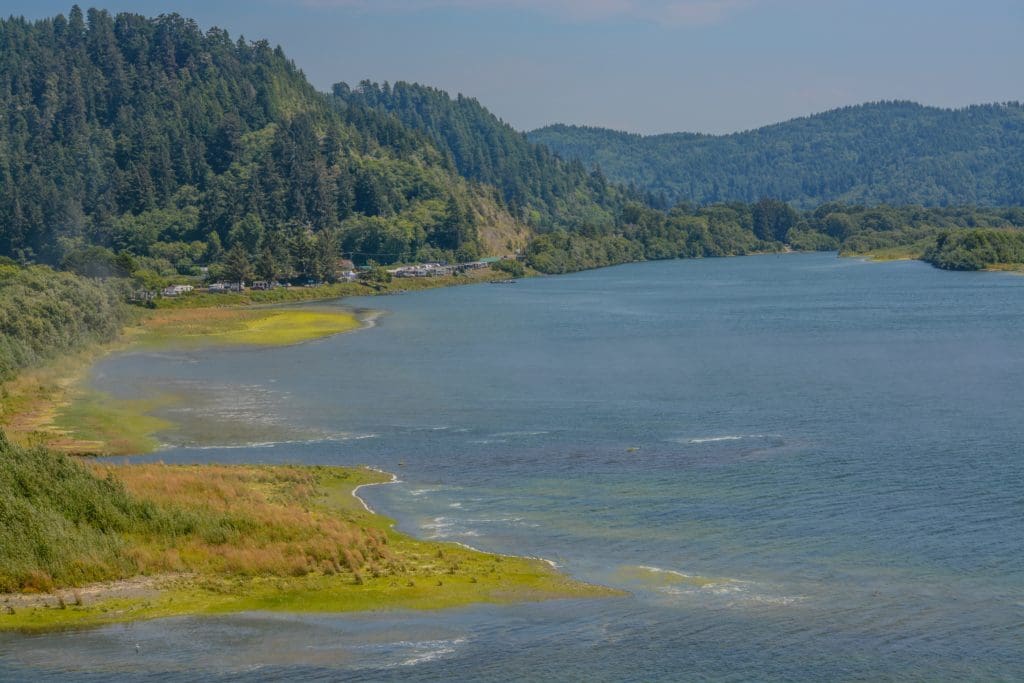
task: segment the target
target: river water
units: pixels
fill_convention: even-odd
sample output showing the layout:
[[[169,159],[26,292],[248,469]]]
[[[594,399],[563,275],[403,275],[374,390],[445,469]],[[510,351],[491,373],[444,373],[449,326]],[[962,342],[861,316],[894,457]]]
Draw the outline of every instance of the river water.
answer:
[[[367,502],[419,537],[460,541],[488,550],[546,557],[576,577],[629,590],[629,598],[341,616],[260,614],[174,619],[56,634],[0,637],[0,679],[169,680],[195,679],[338,680],[1023,680],[1024,663],[1024,278],[1010,275],[941,272],[918,262],[871,264],[823,253],[635,264],[566,276],[341,301],[330,305],[379,311],[369,329],[288,348],[121,355],[107,359],[93,373],[95,387],[127,398],[167,393],[188,397],[162,412],[176,423],[156,457],[168,462],[285,462],[371,465],[399,473],[401,483],[364,490]]]

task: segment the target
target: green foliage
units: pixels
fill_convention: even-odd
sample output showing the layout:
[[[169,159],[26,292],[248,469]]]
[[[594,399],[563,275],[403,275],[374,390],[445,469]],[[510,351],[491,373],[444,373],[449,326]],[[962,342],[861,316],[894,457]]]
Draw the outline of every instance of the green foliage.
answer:
[[[264,271],[310,277],[340,255],[343,234],[316,243],[338,248],[338,253],[322,254],[319,264],[303,253],[301,241],[281,239],[300,231],[360,230],[359,218],[380,217],[386,233],[417,231],[392,258],[415,258],[420,248],[479,250],[475,215],[469,205],[493,203],[489,192],[466,184],[427,137],[377,109],[352,103],[342,108],[314,89],[282,52],[265,42],[232,41],[220,28],[202,32],[195,22],[172,14],[150,19],[134,14],[90,10],[80,23],[62,16],[33,23],[16,17],[0,21],[0,109],[7,113],[0,125],[0,254],[31,262],[60,263],[88,275],[125,274],[110,264],[118,254],[130,254],[146,279],[196,274],[198,266],[216,264],[238,243],[250,261],[263,261]],[[271,252],[273,267],[261,254]]]
[[[56,584],[75,585],[123,576],[132,571],[133,563],[124,551],[125,545],[120,535],[137,521],[147,519],[152,511],[135,503],[114,479],[98,479],[67,456],[56,454],[42,448],[22,448],[8,442],[0,431],[0,587],[0,593],[21,590],[49,591]]]
[[[361,270],[358,277],[361,282],[368,283],[384,284],[392,281],[392,275],[382,266],[371,260],[365,269]]]
[[[984,209],[973,207],[926,208],[918,206],[891,207],[887,206],[868,207],[826,204],[805,216],[806,227],[839,240],[841,252],[845,254],[865,254],[875,251],[920,244],[931,246],[942,232],[981,228],[1005,228],[1024,227],[1024,215],[1017,209]],[[923,246],[917,256],[925,250]]]
[[[527,251],[527,261],[530,266],[543,273],[563,273],[592,268],[596,268],[643,259],[642,246],[622,236],[614,235],[591,237],[560,231],[556,231],[551,233],[540,235],[529,244]]]
[[[942,232],[938,237],[934,246],[926,251],[923,258],[937,267],[952,270],[979,270],[997,264],[1024,264],[1024,230],[971,229],[958,231]]]
[[[80,349],[91,343],[110,341],[118,334],[127,314],[121,302],[122,293],[115,283],[102,283],[40,266],[24,268],[13,266],[0,266],[0,381],[11,379],[20,369],[36,365],[65,353]]]
[[[392,86],[363,81],[354,89],[343,83],[333,86],[334,98],[347,110],[365,108],[389,115],[409,128],[428,137],[444,154],[461,175],[470,180],[495,187],[511,213],[542,232],[560,228],[573,231],[607,232],[624,200],[632,195],[623,188],[609,184],[599,170],[588,172],[580,162],[564,162],[542,145],[535,144],[493,115],[475,99],[459,95],[453,98],[440,89],[401,81]]]
[[[939,267],[965,269],[985,267],[997,263],[1021,263],[1016,247],[1020,234],[1012,228],[1024,228],[1024,212],[1017,209],[944,208],[824,205],[813,211],[801,213],[778,201],[764,199],[753,205],[734,203],[695,207],[684,203],[666,213],[636,203],[626,204],[619,218],[620,228],[596,239],[565,232],[542,235],[533,241],[527,251],[528,264],[541,272],[558,273],[634,260],[728,256],[779,250],[788,247],[799,250],[839,250],[846,254],[865,254],[887,250],[911,251],[918,258],[928,249],[925,259]]]
[[[255,272],[244,246],[240,243],[236,243],[226,255],[223,263],[222,272],[223,276],[232,282],[240,283],[244,283],[251,280]]]
[[[503,259],[493,264],[493,268],[506,273],[514,278],[525,276],[525,269],[521,262],[514,259]]]
[[[642,136],[596,128],[559,125],[532,131],[529,140],[546,145],[564,158],[599,166],[616,182],[633,183],[654,196],[664,196],[666,203],[686,200],[704,204],[725,201],[753,202],[768,195],[798,207],[811,208],[828,201],[845,201],[850,203],[942,206],[960,204],[999,206],[1024,204],[1024,105],[1017,103],[982,105],[953,110],[927,107],[907,102],[882,102],[839,109],[745,132],[719,136],[684,133]]]

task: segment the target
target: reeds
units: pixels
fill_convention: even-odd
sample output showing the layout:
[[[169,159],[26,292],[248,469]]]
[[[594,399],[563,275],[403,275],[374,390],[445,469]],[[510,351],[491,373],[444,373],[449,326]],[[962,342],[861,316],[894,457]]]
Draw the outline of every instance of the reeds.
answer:
[[[48,592],[55,589],[143,573],[190,572],[247,577],[351,574],[359,582],[366,573],[378,576],[394,572],[400,566],[383,530],[365,527],[320,505],[319,470],[290,467],[132,465],[124,467],[88,465],[42,449],[25,449],[0,440],[0,518],[6,522],[0,529],[0,591]]]

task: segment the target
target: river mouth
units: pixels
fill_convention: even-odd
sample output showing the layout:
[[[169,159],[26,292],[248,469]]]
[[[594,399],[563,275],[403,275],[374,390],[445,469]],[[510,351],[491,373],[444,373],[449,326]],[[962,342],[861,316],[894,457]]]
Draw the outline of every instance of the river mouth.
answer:
[[[189,666],[224,676],[364,677],[538,678],[579,675],[602,680],[677,680],[681,671],[712,678],[1014,679],[1024,676],[1015,635],[1024,587],[1019,511],[1024,366],[1018,323],[1024,310],[1024,280],[1010,276],[946,273],[915,263],[867,264],[816,254],[639,264],[561,277],[522,280],[514,287],[465,287],[329,305],[386,309],[375,328],[290,347],[122,355],[101,362],[93,386],[129,399],[155,387],[182,396],[158,452],[135,461],[372,465],[399,474],[402,484],[363,491],[367,503],[419,538],[454,541],[496,552],[546,557],[576,578],[628,590],[630,598],[562,604],[464,608],[440,613],[323,617],[251,615],[163,621],[70,634],[0,639],[0,662],[17,670],[131,677],[136,639],[154,678],[182,676]]]

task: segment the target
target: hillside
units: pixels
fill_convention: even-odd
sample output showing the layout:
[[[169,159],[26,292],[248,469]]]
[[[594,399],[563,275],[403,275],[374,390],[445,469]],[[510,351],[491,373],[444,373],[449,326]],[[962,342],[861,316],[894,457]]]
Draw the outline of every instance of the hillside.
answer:
[[[201,31],[193,21],[172,14],[150,19],[134,14],[74,9],[68,16],[34,22],[13,18],[0,21],[0,220],[0,254],[22,261],[63,265],[90,275],[142,273],[142,280],[197,272],[198,267],[225,263],[262,277],[323,277],[340,250],[358,260],[398,261],[456,255],[473,258],[485,249],[476,229],[485,220],[514,222],[492,197],[494,192],[463,180],[428,138],[369,108],[349,107],[342,111],[313,87],[282,51],[263,42],[236,41],[219,28]]]
[[[91,278],[129,278],[148,291],[181,279],[332,281],[342,256],[361,264],[439,260],[462,261],[520,250],[539,272],[565,272],[641,259],[737,254],[784,248],[838,248],[857,252],[919,244],[928,249],[948,217],[928,214],[928,233],[895,227],[833,230],[809,213],[791,215],[775,204],[752,203],[766,197],[816,212],[826,199],[840,198],[856,213],[859,205],[1024,205],[1024,109],[1018,104],[947,111],[900,102],[854,107],[731,136],[668,135],[646,138],[596,129],[553,127],[527,136],[514,130],[474,99],[411,83],[336,85],[330,94],[318,92],[283,52],[262,41],[246,42],[174,14],[151,18],[75,8],[66,16],[33,22],[14,17],[0,22],[0,255],[20,264],[47,264]],[[954,228],[1020,226],[1015,212],[956,222]],[[649,207],[669,208],[677,198],[696,200],[667,214]],[[959,257],[935,263],[968,263]]]
[[[590,170],[578,161],[563,162],[542,145],[534,144],[485,108],[476,99],[459,94],[454,98],[442,90],[414,83],[397,82],[393,86],[364,81],[354,89],[343,83],[334,85],[333,94],[345,107],[364,107],[395,116],[406,126],[429,137],[465,178],[496,188],[503,204],[516,216],[539,231],[564,229],[593,234],[606,233],[614,228],[624,200],[640,198],[621,187],[609,183],[599,171]]]
[[[868,204],[943,206],[956,205],[1010,206],[1024,204],[1024,107],[1019,103],[983,105],[954,110],[927,107],[907,102],[882,102],[844,108],[740,133],[717,136],[683,133],[643,136],[597,128],[555,125],[528,133],[529,140],[546,145],[565,159],[578,159],[588,166],[598,165],[614,182],[633,183],[654,195],[663,195],[666,202],[690,201],[702,204],[726,201],[754,202],[763,197],[776,198],[807,209],[829,201]]]

